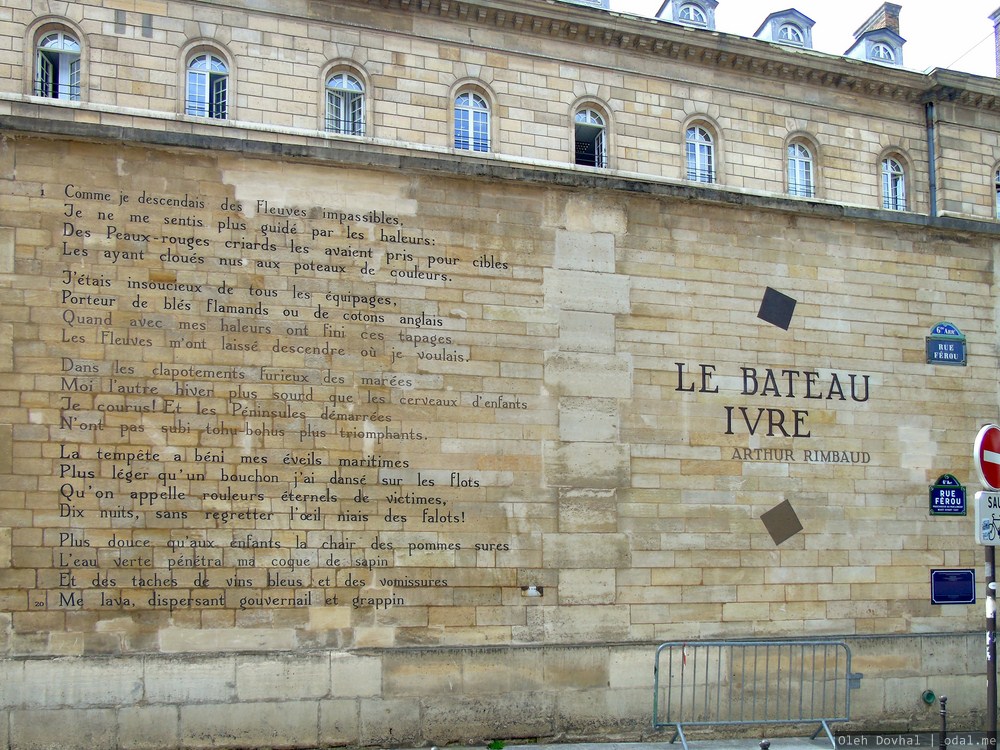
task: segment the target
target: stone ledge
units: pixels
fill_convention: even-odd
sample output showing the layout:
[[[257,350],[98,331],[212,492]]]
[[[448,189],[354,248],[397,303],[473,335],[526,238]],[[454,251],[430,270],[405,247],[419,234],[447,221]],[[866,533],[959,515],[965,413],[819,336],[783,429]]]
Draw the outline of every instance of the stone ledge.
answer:
[[[606,190],[768,211],[777,211],[821,218],[885,223],[1000,236],[1000,223],[970,219],[874,209],[866,207],[751,193],[718,187],[694,185],[634,175],[584,171],[572,166],[546,165],[458,155],[449,151],[433,152],[377,144],[331,143],[307,133],[294,136],[299,142],[274,140],[275,136],[292,135],[252,129],[227,128],[226,135],[211,135],[12,114],[0,114],[0,129],[30,137],[57,137],[236,153],[246,156],[296,160],[408,172],[446,174],[452,176],[597,190]]]

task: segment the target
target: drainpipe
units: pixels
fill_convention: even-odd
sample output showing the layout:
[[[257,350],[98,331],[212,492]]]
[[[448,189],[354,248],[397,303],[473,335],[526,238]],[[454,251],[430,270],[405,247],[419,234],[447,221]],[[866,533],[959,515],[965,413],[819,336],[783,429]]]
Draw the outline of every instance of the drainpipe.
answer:
[[[928,168],[930,214],[931,218],[936,218],[938,214],[937,207],[936,162],[936,140],[934,103],[929,101],[925,105],[928,152]]]

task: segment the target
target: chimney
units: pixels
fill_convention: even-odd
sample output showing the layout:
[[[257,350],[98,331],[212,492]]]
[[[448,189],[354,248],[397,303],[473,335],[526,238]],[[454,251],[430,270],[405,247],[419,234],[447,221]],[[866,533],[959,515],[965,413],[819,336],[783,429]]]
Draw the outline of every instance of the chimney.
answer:
[[[886,2],[854,33],[855,39],[867,32],[880,29],[887,29],[898,35],[900,30],[899,15],[900,17],[901,6],[893,3]]]
[[[989,16],[994,25],[995,57],[995,63],[996,77],[1000,78],[1000,7]]]

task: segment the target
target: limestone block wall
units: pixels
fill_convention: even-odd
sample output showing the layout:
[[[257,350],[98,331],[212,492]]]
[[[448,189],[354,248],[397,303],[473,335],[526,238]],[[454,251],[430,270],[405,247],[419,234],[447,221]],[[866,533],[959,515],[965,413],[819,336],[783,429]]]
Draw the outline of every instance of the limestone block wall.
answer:
[[[956,715],[975,729],[980,704],[981,605],[931,603],[933,570],[983,570],[969,515],[932,514],[928,489],[947,473],[976,491],[969,453],[978,425],[996,418],[995,227],[987,223],[922,221],[882,212],[747,196],[735,205],[726,192],[402,152],[394,147],[340,148],[319,137],[277,143],[232,129],[229,138],[157,131],[154,119],[135,118],[125,141],[115,117],[55,123],[15,106],[3,118],[0,318],[0,619],[2,736],[9,746],[126,747],[445,743],[521,737],[648,736],[654,644],[708,638],[847,637],[863,674],[857,726],[915,728],[928,719],[920,691],[947,693]],[[928,363],[927,336],[944,320],[963,331],[966,364]]]
[[[176,654],[0,660],[0,748],[134,748],[398,746],[481,744],[497,739],[667,741],[673,730],[652,728],[653,645],[524,647],[343,652]],[[949,697],[949,726],[955,731],[981,728],[984,679],[979,660],[984,640],[979,634],[849,640],[854,668],[864,673],[859,690],[852,691],[852,722],[833,725],[835,731],[927,732],[939,729],[938,705],[928,706],[920,697],[926,689]],[[789,736],[811,734],[815,725],[795,725],[782,728]],[[760,728],[744,727],[743,734],[755,739]],[[689,738],[704,737],[704,730],[686,729]]]

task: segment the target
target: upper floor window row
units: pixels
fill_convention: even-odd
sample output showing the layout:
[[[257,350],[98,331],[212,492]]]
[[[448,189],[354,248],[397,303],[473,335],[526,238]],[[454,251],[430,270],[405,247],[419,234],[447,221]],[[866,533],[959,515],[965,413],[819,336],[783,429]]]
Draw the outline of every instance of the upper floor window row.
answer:
[[[73,101],[81,99],[81,45],[79,39],[67,30],[48,30],[40,35],[35,52],[35,68],[32,88],[34,95]],[[197,50],[186,63],[184,111],[187,115],[226,120],[230,115],[230,67],[222,55],[210,50]],[[366,134],[366,93],[363,77],[348,70],[335,70],[325,81],[324,130],[341,135],[362,136]],[[491,107],[488,98],[475,89],[465,88],[458,91],[453,101],[453,148],[485,154],[491,150]],[[607,115],[589,103],[573,112],[572,128],[573,164],[606,169],[609,163]],[[709,126],[696,122],[686,129],[684,144],[685,175],[688,180],[709,184],[717,182],[718,156],[717,138]],[[815,155],[810,145],[801,141],[793,141],[786,148],[786,191],[791,196],[811,198],[816,196],[816,170]],[[892,155],[880,161],[880,201],[885,210],[908,211],[906,167],[899,157]],[[1000,220],[1000,207],[995,211]],[[1000,185],[999,171],[996,182]]]

